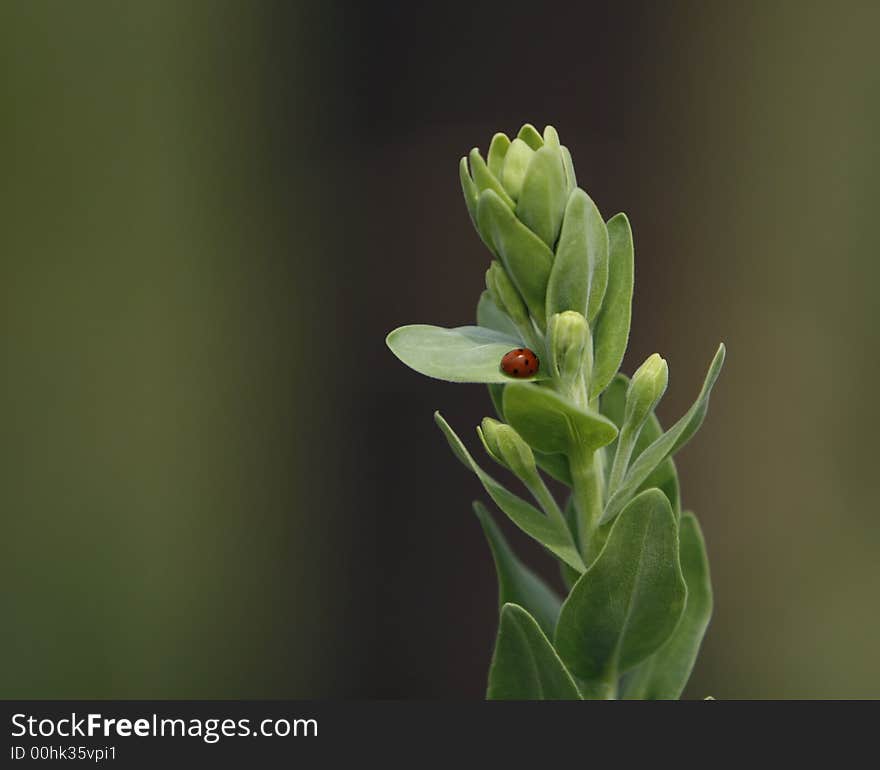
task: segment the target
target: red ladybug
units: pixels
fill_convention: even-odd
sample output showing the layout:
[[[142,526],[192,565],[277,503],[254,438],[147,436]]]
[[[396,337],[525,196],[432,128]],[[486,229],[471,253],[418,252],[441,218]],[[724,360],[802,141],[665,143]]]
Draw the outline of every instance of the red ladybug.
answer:
[[[500,365],[503,372],[509,376],[516,378],[527,378],[536,374],[539,368],[539,360],[535,353],[531,350],[526,348],[517,348],[504,355]]]

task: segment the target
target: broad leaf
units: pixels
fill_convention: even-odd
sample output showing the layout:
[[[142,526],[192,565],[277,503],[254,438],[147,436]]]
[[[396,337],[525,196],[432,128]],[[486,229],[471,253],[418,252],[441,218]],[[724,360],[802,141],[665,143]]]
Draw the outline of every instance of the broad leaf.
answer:
[[[621,213],[611,218],[607,224],[609,247],[608,270],[608,283],[601,309],[596,322],[593,335],[594,361],[590,385],[590,400],[594,398],[606,388],[620,367],[627,346],[630,329],[633,288],[633,267],[634,253],[632,235],[629,222],[625,214]]]
[[[506,604],[502,607],[497,638],[489,675],[487,700],[582,700],[581,696],[574,681],[538,624],[526,610],[515,604]]]
[[[693,513],[687,512],[682,515],[679,534],[681,567],[687,587],[687,602],[682,618],[671,637],[659,650],[640,665],[626,678],[623,697],[629,699],[678,699],[689,679],[712,613],[713,601],[708,562],[703,537],[698,523]]]
[[[480,230],[489,240],[534,318],[543,329],[546,325],[545,302],[548,281],[554,254],[545,243],[516,217],[513,210],[493,190],[484,190],[480,195],[477,207],[477,217]]]
[[[496,481],[477,464],[459,438],[438,412],[435,412],[435,421],[444,434],[453,452],[466,467],[475,473],[486,491],[496,504],[520,529],[543,545],[557,557],[582,573],[585,567],[568,530],[564,523],[551,520],[533,506],[508,490]]]
[[[498,580],[499,610],[506,602],[522,606],[532,615],[546,634],[551,635],[556,625],[562,600],[540,577],[520,561],[511,549],[506,539],[488,511],[480,502],[474,502],[473,507],[482,527],[490,548],[495,565]]]
[[[680,514],[680,492],[677,472],[675,464],[671,457],[667,458],[657,466],[636,492],[655,487],[659,488],[669,499],[677,518]],[[607,417],[619,428],[623,423],[625,408],[625,399],[629,378],[622,374],[617,374],[603,393],[600,400],[600,412]],[[652,413],[643,427],[633,451],[632,462],[652,443],[664,432],[656,415]],[[608,458],[613,458],[616,450],[616,439],[605,448]],[[605,476],[607,481],[611,465],[610,461],[605,463]]]
[[[604,293],[607,280],[608,234],[605,223],[594,203],[582,189],[574,189],[565,208],[565,214],[547,289],[546,307],[548,316],[568,310],[577,311],[589,319],[588,308],[592,306],[593,291]]]
[[[492,299],[488,291],[483,291],[478,302],[476,315],[478,326],[499,332],[513,339],[519,340],[521,336],[516,326],[507,314],[501,311]]]
[[[611,496],[604,510],[600,523],[605,523],[614,518],[632,497],[658,465],[680,448],[697,431],[705,417],[712,388],[720,373],[725,358],[725,346],[721,344],[711,364],[699,396],[691,408],[675,425],[654,441],[633,462],[617,490],[610,490]]]
[[[516,214],[519,219],[551,248],[555,244],[566,208],[566,182],[561,153],[556,149],[546,146],[536,152],[529,165],[517,203]]]
[[[618,517],[599,556],[577,583],[563,605],[556,631],[556,649],[573,674],[585,680],[596,681],[611,681],[655,652],[672,634],[685,607],[686,589],[679,562],[679,550],[675,519],[668,500],[659,490],[647,490],[636,497]]]
[[[613,441],[618,431],[611,421],[596,412],[580,408],[550,389],[514,381],[506,386],[503,398],[503,409],[506,419],[532,448],[544,453],[569,454],[573,448],[595,450]]]
[[[386,341],[392,352],[405,364],[423,375],[452,382],[496,383],[511,381],[500,369],[500,360],[510,350],[521,346],[519,339],[493,330],[475,326],[466,326],[449,329],[428,325],[409,325],[397,328],[389,334]],[[540,369],[533,379],[539,379],[546,376]]]

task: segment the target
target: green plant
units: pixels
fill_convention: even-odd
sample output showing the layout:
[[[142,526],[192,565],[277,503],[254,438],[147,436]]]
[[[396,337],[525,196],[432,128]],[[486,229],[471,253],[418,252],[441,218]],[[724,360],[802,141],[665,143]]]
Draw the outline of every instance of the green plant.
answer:
[[[514,555],[492,517],[479,502],[473,505],[494,557],[498,577],[500,620],[486,696],[493,699],[678,698],[687,682],[712,611],[712,596],[703,538],[694,514],[681,511],[678,478],[672,456],[694,435],[706,415],[710,393],[722,367],[726,349],[720,345],[695,404],[673,427],[664,432],[654,412],[667,387],[668,369],[660,355],[651,355],[630,379],[619,372],[629,337],[633,283],[633,242],[628,218],[621,212],[605,222],[593,201],[577,185],[571,157],[550,125],[541,133],[526,124],[513,141],[501,133],[494,135],[485,162],[477,148],[460,161],[460,177],[466,205],[478,233],[493,257],[477,307],[477,325],[448,329],[422,325],[403,326],[388,334],[387,343],[401,361],[424,375],[449,381],[487,384],[499,419],[485,418],[476,431],[489,457],[524,483],[540,510],[486,474],[438,412],[434,417],[457,458],[478,477],[490,498],[514,523],[557,558],[568,594],[564,600]],[[540,363],[537,372],[524,378],[525,370],[500,366],[503,356],[522,347],[534,351]],[[560,506],[544,481],[541,471],[571,489],[566,505]]]

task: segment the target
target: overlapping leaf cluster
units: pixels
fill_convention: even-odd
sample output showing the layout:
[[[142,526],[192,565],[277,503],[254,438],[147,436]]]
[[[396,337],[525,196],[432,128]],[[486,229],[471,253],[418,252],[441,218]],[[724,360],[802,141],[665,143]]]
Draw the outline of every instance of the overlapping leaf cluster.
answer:
[[[483,469],[439,413],[434,416],[457,458],[479,478],[490,498],[511,521],[557,558],[569,593],[565,600],[517,558],[484,505],[474,505],[490,546],[498,573],[500,620],[489,676],[489,699],[678,698],[687,682],[712,611],[712,599],[705,549],[696,517],[682,511],[676,470],[672,457],[700,427],[725,356],[720,345],[694,406],[665,432],[653,412],[667,387],[667,362],[653,354],[629,379],[619,372],[629,337],[633,280],[633,240],[627,216],[618,214],[605,221],[594,202],[578,187],[570,154],[550,125],[541,133],[527,124],[512,141],[502,133],[494,136],[485,160],[476,148],[459,165],[466,206],[479,235],[493,256],[477,308],[477,325],[446,329],[424,325],[401,326],[388,336],[388,346],[405,364],[425,375],[450,381],[487,383],[499,419],[485,418],[476,431],[489,457],[524,483],[535,504],[512,492]],[[510,379],[498,365],[506,352],[526,345],[538,354],[541,368],[527,381]],[[544,473],[572,490],[561,507],[546,485]]]

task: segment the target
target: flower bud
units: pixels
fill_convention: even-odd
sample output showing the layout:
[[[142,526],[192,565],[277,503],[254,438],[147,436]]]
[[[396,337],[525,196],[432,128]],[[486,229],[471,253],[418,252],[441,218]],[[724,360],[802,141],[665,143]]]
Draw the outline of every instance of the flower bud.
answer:
[[[553,315],[548,324],[548,335],[550,350],[550,364],[553,375],[566,382],[574,382],[582,375],[588,380],[592,364],[592,338],[588,323],[583,315],[575,311],[565,311]]]
[[[538,477],[534,456],[531,449],[514,429],[508,425],[487,417],[477,429],[487,451],[496,461],[510,470],[528,485],[532,484]]]
[[[630,383],[627,393],[624,420],[624,425],[627,430],[637,432],[642,426],[665,392],[668,382],[668,364],[660,355],[655,353],[648,357],[635,373]]]
[[[497,260],[493,260],[486,272],[486,286],[492,299],[497,307],[509,317],[519,327],[529,324],[529,315],[528,310],[521,296],[503,267]]]

